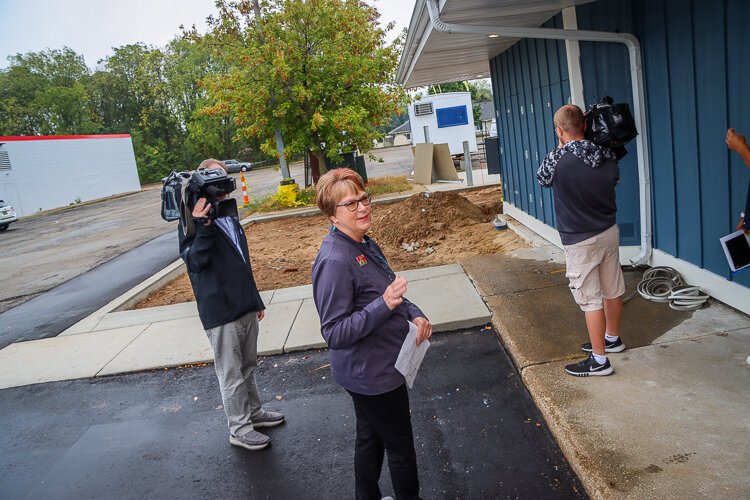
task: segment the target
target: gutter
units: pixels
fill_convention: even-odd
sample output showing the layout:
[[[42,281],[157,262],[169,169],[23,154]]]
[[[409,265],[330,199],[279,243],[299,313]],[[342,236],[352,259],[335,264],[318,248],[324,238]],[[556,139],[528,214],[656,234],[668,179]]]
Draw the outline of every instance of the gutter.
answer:
[[[650,192],[650,159],[648,146],[644,91],[645,87],[643,75],[641,47],[637,38],[633,34],[592,31],[546,28],[530,28],[453,24],[444,22],[440,17],[438,0],[425,0],[432,27],[435,31],[450,34],[498,35],[503,37],[585,41],[594,42],[623,43],[627,46],[629,53],[634,109],[634,118],[640,132],[636,139],[638,161],[641,237],[640,253],[630,260],[634,266],[645,264],[650,261],[653,249],[651,244],[652,230],[652,212]]]

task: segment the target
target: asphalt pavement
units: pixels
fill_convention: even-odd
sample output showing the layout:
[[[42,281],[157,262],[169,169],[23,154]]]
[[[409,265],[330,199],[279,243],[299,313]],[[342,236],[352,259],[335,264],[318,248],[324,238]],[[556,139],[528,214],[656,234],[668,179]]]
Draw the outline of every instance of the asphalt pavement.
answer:
[[[67,328],[162,269],[179,258],[177,236],[175,230],[170,231],[109,261],[1,314],[0,315],[0,349],[15,342],[54,337]]]
[[[349,396],[331,379],[326,350],[264,357],[256,375],[266,408],[285,412],[287,424],[266,430],[272,441],[270,449],[252,452],[230,446],[217,383],[212,365],[28,386],[0,391],[3,403],[0,440],[0,498],[275,498],[353,498],[353,458],[355,419]],[[570,470],[493,329],[475,329],[435,335],[410,396],[422,495],[426,499],[471,498],[586,498],[581,485]],[[393,494],[386,465],[380,483],[384,495]]]

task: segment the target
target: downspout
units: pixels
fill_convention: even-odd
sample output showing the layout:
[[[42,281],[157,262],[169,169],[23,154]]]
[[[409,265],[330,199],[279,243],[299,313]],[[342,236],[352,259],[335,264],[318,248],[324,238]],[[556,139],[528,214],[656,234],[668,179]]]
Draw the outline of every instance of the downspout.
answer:
[[[458,33],[462,34],[493,35],[516,38],[529,38],[559,40],[572,40],[596,42],[623,43],[628,47],[629,53],[634,109],[634,117],[640,133],[636,138],[638,161],[641,232],[641,252],[630,260],[633,265],[641,265],[649,262],[652,252],[651,238],[652,234],[651,223],[652,213],[650,191],[650,160],[647,139],[647,125],[645,113],[645,104],[641,49],[638,39],[633,34],[546,28],[529,28],[454,24],[446,23],[441,19],[437,0],[425,0],[433,30],[447,34]]]

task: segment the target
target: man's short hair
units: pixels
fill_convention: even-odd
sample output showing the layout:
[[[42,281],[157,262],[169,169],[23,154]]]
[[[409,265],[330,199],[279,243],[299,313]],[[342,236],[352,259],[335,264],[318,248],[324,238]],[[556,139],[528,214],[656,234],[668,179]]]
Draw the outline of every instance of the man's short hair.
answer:
[[[584,120],[582,111],[577,105],[568,104],[570,105],[565,105],[558,109],[554,116],[554,124],[568,134],[575,133],[584,133]]]
[[[204,160],[199,164],[198,169],[206,168],[210,168],[214,166],[220,167],[220,168],[224,169],[225,172],[227,172],[227,168],[226,167],[222,162],[218,160],[213,158],[209,158]]]

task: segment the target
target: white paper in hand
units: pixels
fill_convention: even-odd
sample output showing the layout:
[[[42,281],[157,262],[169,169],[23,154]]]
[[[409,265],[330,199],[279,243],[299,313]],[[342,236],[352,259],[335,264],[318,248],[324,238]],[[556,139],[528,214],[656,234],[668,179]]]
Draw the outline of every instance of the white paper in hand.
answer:
[[[409,331],[396,361],[395,368],[404,375],[408,387],[411,389],[421,363],[430,344],[429,340],[425,340],[417,347],[416,342],[418,329],[415,324],[409,321]]]

